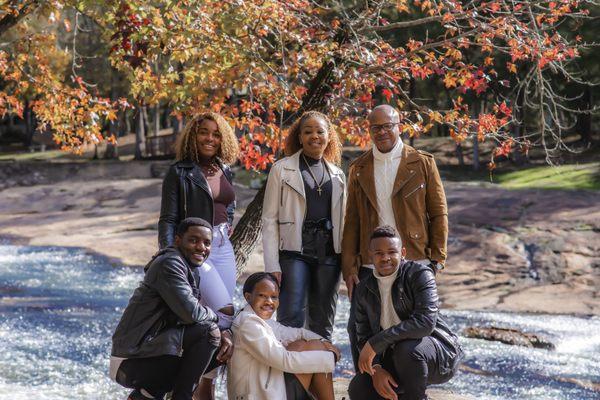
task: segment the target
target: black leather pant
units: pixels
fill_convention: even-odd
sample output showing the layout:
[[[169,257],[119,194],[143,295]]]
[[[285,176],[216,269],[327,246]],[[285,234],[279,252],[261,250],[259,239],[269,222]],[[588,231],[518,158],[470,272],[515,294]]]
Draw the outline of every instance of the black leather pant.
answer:
[[[216,352],[220,345],[220,337],[213,336],[210,332],[218,328],[216,323],[209,322],[190,325],[186,325],[184,329],[183,344],[183,353],[182,357],[167,355],[152,357],[127,359],[122,362],[117,373],[116,381],[124,387],[135,389],[144,389],[158,399],[163,399],[164,395],[172,390],[172,400],[191,400],[194,388],[204,372],[212,369],[219,364],[216,359]]]
[[[281,252],[280,257],[280,264],[282,272],[282,283],[280,295],[280,303],[277,313],[277,320],[284,325],[292,327],[304,327],[330,340],[331,338],[338,295],[337,291],[340,279],[341,270],[339,256],[326,257],[321,260],[313,257],[308,257],[301,255],[293,255]]]
[[[428,384],[438,384],[446,382],[451,379],[453,373],[441,377],[438,371],[438,354],[434,339],[428,336],[421,339],[400,341],[385,351],[383,357],[382,367],[392,375],[398,384],[396,392],[403,395],[397,397],[403,400],[421,400],[426,398],[425,393]],[[368,373],[358,373],[351,381],[348,391],[351,400],[374,399],[384,399],[375,391],[372,378]]]
[[[349,314],[347,329],[349,335],[349,339],[352,358],[356,374],[359,372],[358,367],[358,363],[359,351],[357,345],[356,331],[355,320],[355,298],[353,297]],[[373,273],[372,269],[364,267],[359,268],[358,276],[359,280],[365,279]]]

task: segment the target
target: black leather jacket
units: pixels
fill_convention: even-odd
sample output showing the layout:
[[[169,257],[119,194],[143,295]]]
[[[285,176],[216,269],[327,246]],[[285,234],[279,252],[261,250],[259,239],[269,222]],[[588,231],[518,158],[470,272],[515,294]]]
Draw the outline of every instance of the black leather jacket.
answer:
[[[217,321],[217,316],[212,310],[200,304],[200,294],[198,285],[192,273],[192,268],[176,248],[169,247],[158,252],[146,266],[144,278],[132,295],[112,338],[112,356],[130,358],[150,357],[164,355],[181,355],[182,350],[184,326],[188,324]]]
[[[402,265],[392,286],[393,305],[396,312],[402,322],[383,331],[380,326],[381,306],[380,294],[377,279],[372,275],[360,282],[355,292],[356,300],[355,306],[356,328],[359,350],[368,341],[377,354],[376,361],[380,359],[381,354],[389,347],[400,341],[410,339],[417,339],[429,336],[434,338],[442,356],[439,362],[438,369],[441,376],[456,370],[463,355],[457,336],[453,333],[439,312],[437,290],[434,273],[430,267],[410,261]]]
[[[161,209],[158,227],[159,234],[158,241],[161,249],[174,244],[176,229],[180,221],[188,217],[197,217],[202,218],[209,222],[214,224],[214,209],[212,195],[208,184],[200,167],[193,162],[179,161],[172,164],[164,179],[162,188]],[[228,181],[232,184],[233,174],[230,168],[217,159],[219,165]],[[229,225],[233,223],[235,201],[227,207]]]

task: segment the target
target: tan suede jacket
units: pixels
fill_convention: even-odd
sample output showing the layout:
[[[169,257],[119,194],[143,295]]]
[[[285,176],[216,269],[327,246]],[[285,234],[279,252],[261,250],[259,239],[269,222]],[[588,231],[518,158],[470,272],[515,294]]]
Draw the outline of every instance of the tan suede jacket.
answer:
[[[396,224],[409,260],[429,259],[443,263],[446,259],[446,251],[448,232],[448,217],[445,193],[438,170],[432,155],[422,151],[418,151],[410,146],[404,145],[401,160],[395,180],[393,194],[393,206]],[[368,249],[370,236],[379,223],[374,176],[374,165],[373,152],[369,150],[360,156],[351,164],[348,176],[348,195],[342,243],[342,269],[344,278],[357,273],[360,265],[371,264]]]

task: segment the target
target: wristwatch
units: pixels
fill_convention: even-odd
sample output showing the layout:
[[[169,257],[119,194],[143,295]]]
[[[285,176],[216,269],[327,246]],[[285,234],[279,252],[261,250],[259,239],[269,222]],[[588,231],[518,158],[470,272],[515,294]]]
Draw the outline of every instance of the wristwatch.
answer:
[[[430,264],[429,265],[432,270],[436,273],[444,269],[444,265],[443,264],[439,262],[434,260],[430,260]]]

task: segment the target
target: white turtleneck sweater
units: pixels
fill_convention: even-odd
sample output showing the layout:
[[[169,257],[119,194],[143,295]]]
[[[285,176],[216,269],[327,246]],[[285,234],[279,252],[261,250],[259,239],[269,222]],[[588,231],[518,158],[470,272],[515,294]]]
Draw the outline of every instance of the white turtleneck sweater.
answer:
[[[373,273],[377,280],[381,302],[381,309],[380,324],[382,329],[387,329],[400,323],[401,321],[396,312],[393,305],[392,292],[391,293],[392,286],[398,274],[400,266],[399,268],[398,266],[395,272],[387,276],[381,276],[374,268]]]
[[[372,147],[374,162],[374,181],[377,200],[379,221],[379,225],[389,225],[397,229],[392,204],[392,193],[396,176],[401,159],[402,152],[404,144],[399,136],[394,147],[389,152],[385,153],[380,152],[374,144]]]

